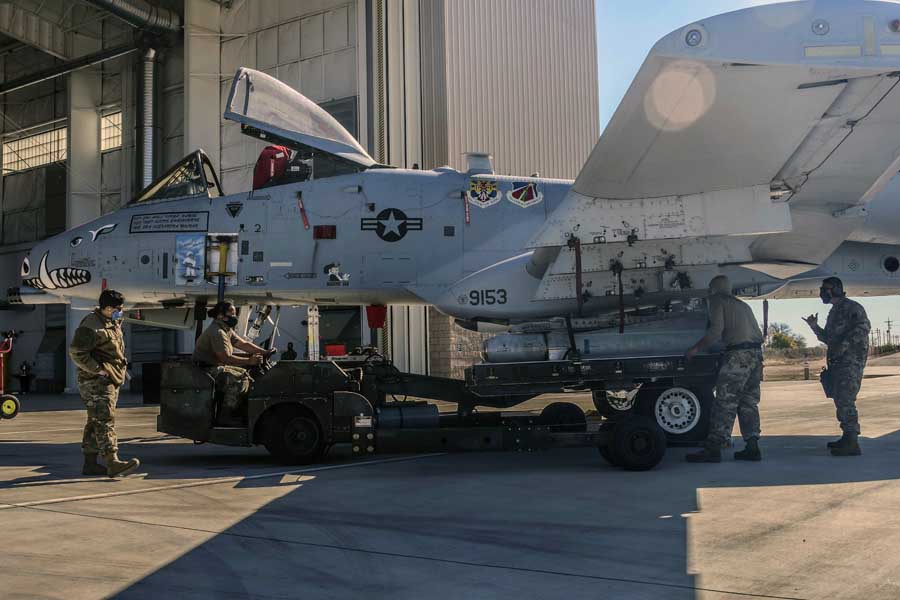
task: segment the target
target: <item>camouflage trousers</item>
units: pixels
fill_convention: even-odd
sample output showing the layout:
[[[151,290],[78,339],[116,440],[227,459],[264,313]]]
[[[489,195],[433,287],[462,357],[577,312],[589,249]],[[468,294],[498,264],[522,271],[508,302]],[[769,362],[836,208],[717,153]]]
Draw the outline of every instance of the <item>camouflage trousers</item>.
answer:
[[[760,400],[760,384],[762,373],[762,352],[757,349],[726,351],[717,379],[715,389],[716,395],[711,410],[707,444],[713,446],[720,446],[731,437],[734,421],[737,416],[743,440],[760,437],[760,420],[758,407]]]
[[[82,444],[82,453],[87,454],[96,454],[105,455],[117,452],[117,437],[115,429],[115,411],[119,393],[119,388],[107,379],[89,379],[78,381],[78,385],[80,396],[87,410],[87,422],[84,429]]]
[[[860,433],[859,417],[856,405],[856,399],[860,389],[865,363],[843,363],[830,365],[828,369],[832,380],[832,395],[836,410],[836,415],[841,427],[842,431],[850,433]]]
[[[251,379],[247,370],[240,367],[228,366],[220,366],[209,370],[215,378],[216,389],[223,394],[223,406],[232,411],[237,410],[241,405],[249,390]]]

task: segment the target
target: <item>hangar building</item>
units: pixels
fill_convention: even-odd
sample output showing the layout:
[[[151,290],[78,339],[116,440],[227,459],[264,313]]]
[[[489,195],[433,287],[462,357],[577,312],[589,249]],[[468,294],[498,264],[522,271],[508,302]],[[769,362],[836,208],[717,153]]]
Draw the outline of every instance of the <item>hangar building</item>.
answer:
[[[20,261],[34,242],[118,208],[187,153],[202,147],[213,160],[226,194],[250,190],[253,167],[265,144],[242,135],[237,125],[221,118],[232,75],[242,65],[262,70],[294,87],[334,115],[379,162],[410,168],[464,167],[464,152],[476,151],[492,153],[497,173],[573,178],[598,137],[599,120],[594,0],[82,0],[8,0],[0,2],[0,160],[3,168],[0,189],[0,285],[17,285]],[[479,356],[481,338],[454,325],[449,318],[425,306],[392,306],[384,331],[370,330],[361,306],[321,306],[321,344],[349,348],[368,343],[379,344],[403,370],[456,376]],[[31,363],[39,391],[74,390],[74,371],[66,358],[66,345],[84,312],[63,304],[0,311],[0,328],[22,330],[10,367]],[[162,358],[192,349],[193,333],[126,323],[126,341],[135,376],[131,388],[137,392]],[[291,340],[301,352],[306,341],[305,309],[296,306],[282,316],[280,346]]]

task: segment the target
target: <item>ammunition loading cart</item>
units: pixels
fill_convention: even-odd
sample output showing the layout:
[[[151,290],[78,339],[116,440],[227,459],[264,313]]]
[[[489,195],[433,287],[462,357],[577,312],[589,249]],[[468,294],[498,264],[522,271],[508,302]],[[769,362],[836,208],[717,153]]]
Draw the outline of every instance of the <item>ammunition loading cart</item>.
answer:
[[[246,426],[239,427],[216,426],[216,409],[220,400],[212,375],[183,358],[164,364],[158,431],[196,441],[246,447],[262,444],[277,460],[298,465],[317,461],[334,444],[350,444],[354,457],[382,453],[488,450],[534,451],[556,447],[597,447],[609,463],[630,470],[648,470],[660,463],[668,444],[705,438],[713,382],[718,368],[718,355],[700,356],[686,364],[681,356],[668,356],[483,364],[468,368],[465,381],[401,372],[381,356],[373,353],[338,361],[279,361],[252,384],[246,404]],[[509,408],[542,394],[590,390],[597,413],[587,417],[578,405],[556,401],[537,413],[477,412],[476,406]],[[396,401],[397,396],[456,403],[457,412],[439,414],[438,407],[425,401]]]

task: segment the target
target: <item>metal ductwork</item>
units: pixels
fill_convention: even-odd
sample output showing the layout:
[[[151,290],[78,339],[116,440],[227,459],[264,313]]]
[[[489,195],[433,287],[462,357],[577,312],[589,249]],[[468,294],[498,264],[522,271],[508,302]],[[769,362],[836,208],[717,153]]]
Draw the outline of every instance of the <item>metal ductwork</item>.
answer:
[[[146,188],[153,182],[154,148],[155,137],[154,132],[154,82],[157,53],[155,49],[149,48],[144,51],[142,59],[141,86],[141,124],[142,134],[141,139],[142,143],[141,156],[141,176],[142,188]]]
[[[145,0],[89,0],[90,3],[115,15],[137,28],[161,31],[180,31],[182,27],[181,17],[173,11],[153,5]]]
[[[140,78],[140,120],[141,136],[140,179],[142,187],[148,187],[153,180],[155,136],[154,119],[155,77],[157,50],[149,47],[143,54]],[[115,15],[136,28],[157,33],[170,32],[180,32],[182,28],[182,21],[179,14],[171,10],[156,6],[145,0],[87,0],[92,4]]]

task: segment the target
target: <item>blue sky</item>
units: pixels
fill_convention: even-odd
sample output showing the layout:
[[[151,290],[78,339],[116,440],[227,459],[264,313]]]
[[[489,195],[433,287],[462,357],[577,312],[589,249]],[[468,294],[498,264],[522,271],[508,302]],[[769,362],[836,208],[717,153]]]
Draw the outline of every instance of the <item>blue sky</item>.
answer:
[[[596,0],[601,130],[605,127],[649,51],[657,40],[672,31],[692,22],[712,15],[757,5],[776,3],[770,0]],[[770,300],[770,322],[786,322],[796,332],[804,335],[810,343],[816,342],[801,318],[812,313],[819,313],[820,322],[824,323],[828,308],[816,300]],[[899,320],[894,332],[900,333],[900,297],[867,298],[859,300],[868,312],[873,328],[885,329],[885,321],[889,318]],[[750,302],[762,322],[762,302]]]

